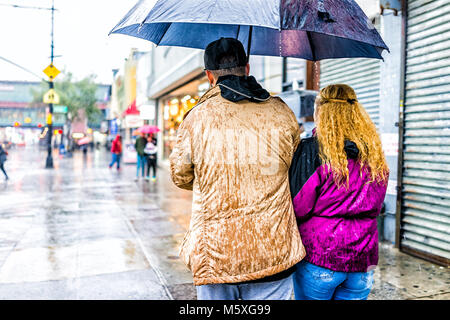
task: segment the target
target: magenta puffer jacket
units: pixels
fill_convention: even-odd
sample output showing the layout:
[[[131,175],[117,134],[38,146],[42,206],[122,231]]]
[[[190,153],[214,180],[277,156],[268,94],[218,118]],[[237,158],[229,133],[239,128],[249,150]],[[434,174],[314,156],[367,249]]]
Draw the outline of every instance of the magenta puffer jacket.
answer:
[[[364,169],[360,177],[360,165],[357,159],[359,151],[353,142],[347,141],[344,147],[348,157],[349,181],[349,186],[339,188],[334,182],[332,175],[320,161],[318,154],[318,144],[315,136],[302,140],[294,156],[290,171],[290,185],[294,208],[298,223],[299,229],[306,252],[305,260],[315,265],[342,272],[366,272],[376,266],[378,262],[378,235],[376,218],[380,213],[387,189],[387,184],[371,183],[369,175]]]

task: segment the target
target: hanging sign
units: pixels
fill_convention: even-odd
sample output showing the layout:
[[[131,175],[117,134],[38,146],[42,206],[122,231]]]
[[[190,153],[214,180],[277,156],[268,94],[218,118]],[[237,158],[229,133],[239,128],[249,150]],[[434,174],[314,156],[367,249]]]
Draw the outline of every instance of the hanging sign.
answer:
[[[43,102],[47,104],[58,104],[60,101],[59,95],[56,93],[54,89],[50,89],[44,96],[43,98]]]
[[[52,80],[61,72],[52,64],[51,63],[48,67],[43,70],[43,71],[50,79],[50,81],[54,81]]]

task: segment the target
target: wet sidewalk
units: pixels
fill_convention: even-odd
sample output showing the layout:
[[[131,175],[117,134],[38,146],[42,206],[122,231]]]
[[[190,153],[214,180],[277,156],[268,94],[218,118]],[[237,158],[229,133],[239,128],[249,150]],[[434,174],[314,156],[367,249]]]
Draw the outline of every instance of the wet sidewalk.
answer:
[[[96,150],[84,156],[81,152],[74,153],[73,158],[54,157],[55,170],[44,170],[45,152],[35,149],[11,150],[6,166],[11,179],[8,183],[0,182],[0,299],[196,299],[191,274],[178,258],[178,248],[189,224],[191,205],[191,194],[175,187],[171,182],[166,170],[160,168],[157,182],[134,181],[135,165],[123,165],[122,170],[108,169],[109,154],[103,150]],[[401,253],[387,243],[380,246],[380,262],[375,274],[375,284],[369,299],[450,299],[450,270]]]

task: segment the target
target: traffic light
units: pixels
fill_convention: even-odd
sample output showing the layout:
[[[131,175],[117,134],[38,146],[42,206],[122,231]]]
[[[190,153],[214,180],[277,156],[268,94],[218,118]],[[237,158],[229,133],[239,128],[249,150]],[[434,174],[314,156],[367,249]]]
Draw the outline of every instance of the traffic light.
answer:
[[[43,125],[40,123],[36,126],[39,128],[42,128]]]
[[[16,121],[14,124],[14,127],[19,127],[20,125],[20,123]]]

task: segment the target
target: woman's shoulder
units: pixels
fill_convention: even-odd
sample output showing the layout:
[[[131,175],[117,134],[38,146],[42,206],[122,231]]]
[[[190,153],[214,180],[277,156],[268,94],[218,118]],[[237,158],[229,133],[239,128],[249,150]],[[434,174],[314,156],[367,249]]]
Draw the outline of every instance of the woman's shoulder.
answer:
[[[318,153],[318,142],[316,137],[312,136],[312,137],[303,138],[300,142],[296,152],[298,154],[303,154],[308,153],[312,155],[314,155]]]
[[[308,146],[312,145],[317,144],[317,140],[316,137],[312,136],[311,137],[303,138],[301,139],[300,144],[302,144],[306,146]]]

